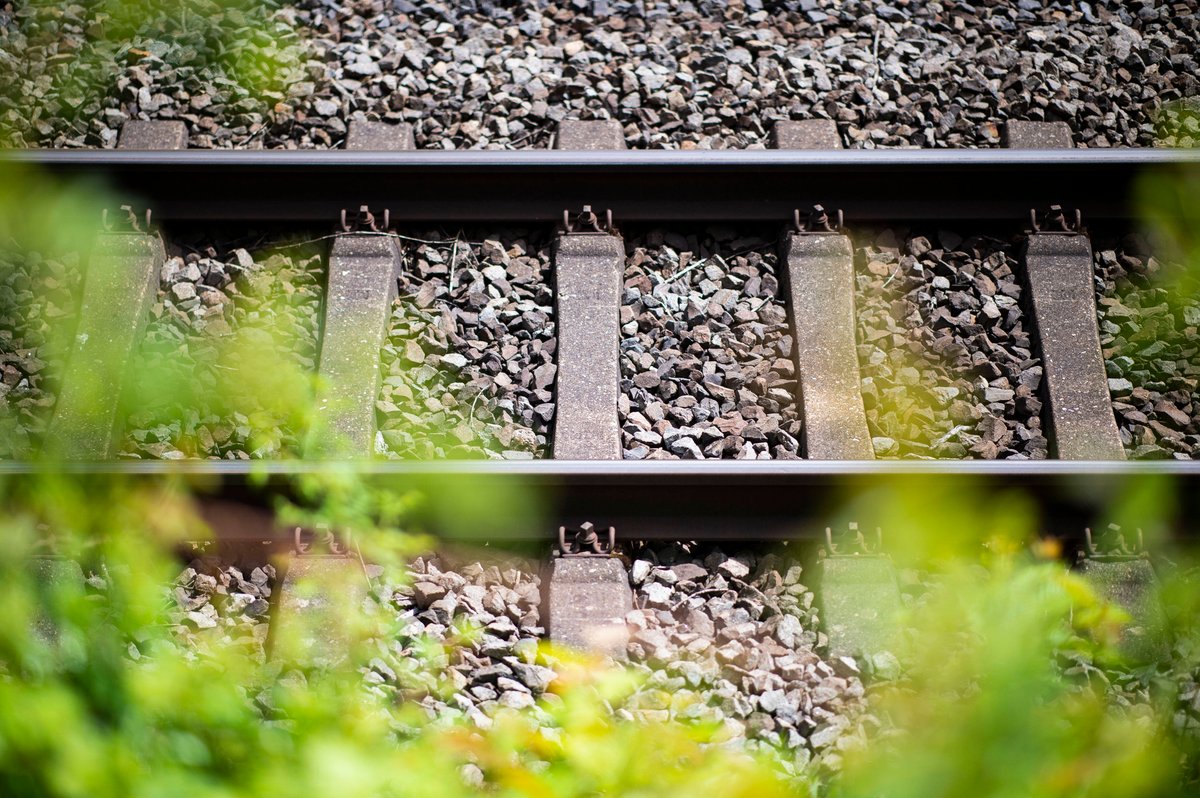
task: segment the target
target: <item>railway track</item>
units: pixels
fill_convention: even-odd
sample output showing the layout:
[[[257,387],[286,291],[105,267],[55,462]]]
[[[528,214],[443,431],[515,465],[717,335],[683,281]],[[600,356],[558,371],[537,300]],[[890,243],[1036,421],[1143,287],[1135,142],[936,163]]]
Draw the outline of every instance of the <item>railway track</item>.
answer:
[[[233,541],[291,540],[268,509],[278,494],[297,496],[296,478],[325,471],[333,459],[385,489],[429,485],[532,495],[541,512],[497,510],[475,519],[471,537],[550,540],[585,522],[616,530],[620,540],[821,540],[832,517],[878,527],[869,497],[882,486],[934,496],[961,490],[1024,490],[1037,506],[1039,528],[1080,543],[1087,526],[1104,524],[1110,498],[1141,479],[1165,480],[1181,504],[1173,519],[1179,533],[1192,534],[1200,464],[1187,458],[1189,417],[1171,434],[1176,458],[1142,462],[1126,458],[1137,442],[1117,426],[1130,402],[1105,370],[1113,352],[1101,352],[1091,234],[1134,229],[1139,180],[1200,168],[1196,152],[1166,150],[830,151],[803,149],[701,152],[605,152],[617,138],[602,122],[564,126],[559,143],[579,150],[441,153],[412,151],[406,136],[374,128],[372,150],[341,152],[26,151],[2,157],[60,180],[105,183],[123,207],[117,229],[102,233],[82,293],[73,354],[46,437],[47,458],[0,463],[0,474],[48,472],[154,480],[168,474],[192,480],[219,535]],[[118,460],[122,422],[114,382],[124,381],[145,326],[172,231],[197,225],[242,231],[257,224],[316,232],[326,250],[315,427],[300,460]],[[372,460],[378,437],[379,351],[384,346],[405,249],[420,239],[392,232],[427,225],[520,225],[554,241],[546,279],[554,294],[553,385],[539,385],[553,421],[543,460]],[[938,325],[967,325],[973,340],[1014,341],[1020,367],[1010,373],[978,356],[966,366],[983,387],[990,412],[950,431],[983,442],[972,425],[994,422],[996,444],[953,459],[890,459],[880,414],[870,415],[860,313],[864,245],[870,260],[893,229],[938,230],[945,225],[986,232],[1001,247],[988,256],[992,322],[975,323],[984,306],[945,312]],[[752,357],[766,365],[745,380],[701,379],[715,396],[762,408],[728,428],[701,421],[728,408],[689,399],[684,420],[667,401],[668,422],[647,406],[662,382],[686,383],[639,346],[645,319],[625,316],[636,280],[622,235],[636,254],[651,248],[662,225],[691,230],[707,224],[767,229],[764,260],[744,266],[730,285],[777,280],[752,307],[779,307],[776,338],[762,338],[762,317],[751,314],[727,323],[761,340]],[[747,312],[733,300],[693,311],[695,323]],[[801,147],[821,138],[804,124],[776,135],[776,144]],[[667,355],[688,347],[686,324],[668,319]],[[1041,147],[1061,132],[1053,126],[1016,132]],[[446,533],[436,509],[412,523]],[[648,278],[666,284],[695,269],[677,261],[671,274]],[[909,267],[931,247],[907,243]],[[941,262],[953,280],[927,290],[968,286]],[[603,592],[607,577],[591,575],[588,589]],[[583,531],[576,545],[606,550]],[[629,373],[631,347],[645,371]],[[717,373],[700,361],[692,378]],[[1025,420],[1009,420],[1017,405],[1027,409]]]
[[[367,147],[401,147],[341,152],[29,151],[4,155],[58,179],[105,182],[123,205],[153,220],[154,234],[101,238],[133,247],[200,223],[233,232],[263,225],[289,225],[332,242],[324,257],[326,269],[344,263],[341,274],[355,274],[344,286],[330,280],[324,302],[323,367],[368,371],[375,357],[341,343],[357,331],[339,328],[345,310],[363,302],[337,291],[392,293],[388,264],[398,258],[383,232],[419,225],[521,224],[557,236],[555,261],[544,278],[557,293],[558,315],[572,321],[580,310],[613,318],[623,302],[621,235],[668,225],[733,225],[774,231],[774,270],[788,332],[798,341],[789,353],[798,373],[784,375],[805,429],[796,454],[811,461],[874,460],[857,412],[839,403],[860,404],[858,380],[867,373],[855,350],[855,303],[865,301],[854,281],[863,245],[888,226],[919,230],[952,225],[1004,238],[1024,293],[1017,302],[1035,339],[1024,348],[1045,362],[1045,447],[1051,457],[1069,461],[1123,459],[1105,408],[1108,393],[1099,357],[1084,358],[1067,340],[1092,342],[1098,325],[1089,285],[1092,274],[1089,232],[1128,231],[1135,227],[1137,181],[1149,174],[1177,172],[1198,162],[1193,152],[1165,150],[845,151],[801,149],[699,152],[572,150],[446,153],[414,151],[403,136],[358,136]],[[600,351],[589,343],[598,333],[620,340],[627,332],[591,320],[559,328],[555,460],[592,460],[618,457],[621,445],[613,445],[615,417],[602,419],[608,441],[588,440],[596,411],[585,403],[601,401],[605,417],[620,380],[607,345]],[[561,134],[567,146],[606,147],[620,140],[600,123],[581,123]],[[133,286],[121,285],[103,303],[136,329],[151,295],[129,300]],[[776,145],[804,146],[823,139],[802,124],[775,136]],[[151,243],[145,252],[121,251],[108,256],[121,265],[143,258],[143,272],[157,256]],[[104,442],[94,442],[91,452],[72,451],[69,459],[105,459]],[[1034,126],[1029,143],[1042,144],[1062,131]],[[806,480],[836,471],[811,463],[800,466]],[[600,396],[589,396],[583,382],[611,382]],[[1181,463],[1162,467],[1183,476],[1192,467]],[[602,212],[582,228],[584,208]],[[359,419],[356,435],[368,435],[369,419]],[[356,440],[359,455],[372,447]],[[1015,475],[1028,466],[1010,463]]]

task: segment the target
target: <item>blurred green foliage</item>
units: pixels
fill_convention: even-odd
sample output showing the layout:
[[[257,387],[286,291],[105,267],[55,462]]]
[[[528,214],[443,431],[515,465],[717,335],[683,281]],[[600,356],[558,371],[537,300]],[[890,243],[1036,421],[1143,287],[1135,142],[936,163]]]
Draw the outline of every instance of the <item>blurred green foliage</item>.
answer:
[[[1170,265],[1158,278],[1159,283],[1187,298],[1196,298],[1200,260],[1200,168],[1193,164],[1174,168],[1158,170],[1149,173],[1140,181],[1137,201],[1152,237],[1157,259]]]
[[[1052,796],[1190,795],[1196,779],[1196,676],[1200,662],[1200,593],[1188,569],[1164,569],[1162,597],[1171,612],[1176,638],[1170,662],[1139,664],[1124,661],[1116,641],[1125,617],[1055,559],[1056,547],[1038,542],[1034,527],[1013,519],[990,525],[978,522],[1006,506],[967,489],[948,499],[946,523],[930,512],[899,559],[923,572],[893,649],[903,664],[900,676],[873,684],[870,710],[877,732],[866,746],[846,746],[840,773],[812,772],[789,782],[770,761],[726,746],[703,724],[620,722],[611,711],[637,686],[624,671],[552,651],[560,676],[535,711],[501,710],[489,728],[476,728],[460,717],[432,718],[403,691],[368,691],[361,676],[372,657],[385,656],[402,633],[382,598],[353,607],[349,585],[323,583],[346,659],[316,668],[304,658],[305,620],[276,628],[271,659],[216,638],[185,644],[174,625],[169,587],[178,569],[177,545],[207,536],[191,504],[193,488],[180,481],[45,476],[0,479],[0,500],[7,511],[0,537],[0,795],[227,795],[252,790],[356,796],[496,794],[518,796],[709,794],[727,795]],[[371,492],[348,470],[334,480],[314,475],[303,490],[305,522],[351,525],[367,559],[386,565],[380,585],[401,579],[403,561],[422,543],[402,532],[409,505]],[[30,564],[51,529],[59,552],[92,577],[45,580]],[[404,649],[412,667],[435,674],[451,650],[439,645]],[[902,491],[883,487],[871,500],[903,519]],[[1136,504],[1158,487],[1127,491],[1116,502]],[[469,644],[473,631],[464,628],[450,647]],[[1165,541],[1157,549],[1180,560]]]
[[[628,795],[685,792],[764,796],[785,795],[788,785],[765,763],[742,753],[704,744],[714,730],[694,727],[620,724],[610,708],[634,688],[626,674],[581,664],[536,716],[504,709],[485,730],[458,719],[432,719],[402,692],[368,691],[362,673],[373,657],[399,657],[416,670],[433,672],[451,654],[438,644],[399,649],[399,620],[380,594],[357,606],[353,570],[297,589],[327,599],[324,612],[294,617],[272,629],[271,658],[240,640],[184,632],[178,597],[171,590],[181,569],[178,552],[185,542],[211,539],[191,499],[207,490],[203,481],[70,477],[50,471],[0,481],[0,734],[0,796],[222,796],[267,791],[293,795],[475,795],[481,788],[507,795]],[[354,532],[355,548],[385,571],[374,586],[401,583],[406,559],[429,542],[414,534],[418,515],[469,538],[500,517],[536,524],[536,499],[483,481],[411,483],[367,480],[350,464],[330,464],[292,481],[292,497],[275,508],[281,523]],[[149,359],[134,366],[141,378],[123,401],[181,407],[199,399],[245,409],[247,399],[273,419],[287,418],[303,436],[312,408],[311,373],[277,358],[270,308],[262,306],[239,333],[214,341],[211,364],[229,375],[213,384],[158,370]],[[88,250],[96,231],[94,208],[112,206],[101,191],[83,197],[25,174],[21,177],[43,208],[63,207],[53,226],[24,228],[37,214],[9,216],[10,238],[26,248]],[[345,655],[333,661],[315,662],[307,639],[333,629]],[[59,558],[46,558],[43,543],[51,538]],[[476,632],[463,628],[457,638],[464,645]],[[18,188],[4,202],[16,210]]]
[[[120,412],[128,434],[123,450],[137,453],[140,444],[155,440],[170,454],[194,457],[249,456],[257,458],[290,458],[300,456],[303,438],[312,423],[314,370],[322,289],[315,284],[323,279],[322,254],[314,244],[289,245],[280,241],[255,250],[255,263],[223,289],[230,302],[208,310],[202,321],[186,315],[170,303],[169,292],[164,292],[154,312],[155,317],[135,360],[132,379]],[[296,264],[312,264],[308,270]],[[299,286],[301,277],[309,283]]]
[[[851,503],[849,512],[876,513],[889,520],[889,547],[906,573],[910,601],[901,613],[894,650],[903,666],[902,676],[875,684],[871,709],[882,725],[873,744],[846,754],[845,770],[831,785],[837,796],[1055,796],[1190,795],[1195,789],[1197,713],[1192,707],[1200,661],[1196,656],[1196,605],[1200,584],[1179,564],[1164,571],[1160,566],[1178,555],[1166,531],[1178,521],[1170,483],[1156,477],[1091,483],[1088,498],[1103,507],[1102,517],[1145,527],[1151,549],[1158,557],[1163,584],[1150,590],[1154,600],[1163,600],[1174,623],[1175,641],[1162,641],[1172,655],[1160,663],[1131,660],[1120,645],[1122,631],[1131,619],[1124,609],[1104,600],[1093,584],[1066,568],[1058,539],[1042,538],[1033,506],[1020,490],[990,492],[925,478],[885,483]]]
[[[764,764],[746,755],[705,744],[705,729],[616,723],[606,708],[633,687],[619,671],[581,669],[574,684],[542,707],[550,722],[536,722],[522,713],[502,711],[488,730],[430,720],[418,706],[364,691],[359,670],[396,634],[393,618],[338,605],[347,657],[341,665],[314,668],[286,659],[290,641],[275,640],[276,656],[266,661],[234,646],[205,645],[196,650],[181,646],[168,619],[174,545],[203,535],[189,507],[189,491],[179,482],[133,484],[117,479],[46,478],[0,480],[0,500],[9,511],[0,539],[0,795],[228,795],[264,791],[295,795],[474,795],[479,790],[462,776],[468,763],[501,795],[639,795],[683,791],[739,796],[785,795],[785,784]],[[51,581],[36,578],[30,562],[40,531],[53,528],[60,552],[100,577]],[[351,593],[327,584],[321,589],[339,597]],[[380,552],[367,545],[368,555],[380,560]],[[359,534],[364,543],[381,539]]]
[[[204,95],[208,111],[225,107],[231,126],[251,119],[250,114],[262,115],[286,98],[288,87],[302,77],[304,50],[295,31],[276,15],[283,4],[274,0],[85,0],[73,3],[28,0],[17,4],[0,22],[0,146],[58,146],[60,137],[75,143],[99,144],[96,134],[105,109],[138,107],[155,119],[160,100],[153,75],[166,75],[163,85],[180,85],[187,94],[170,98],[175,108],[167,117],[190,112],[189,96]]]
[[[909,642],[901,658],[908,666],[907,679],[878,693],[875,708],[897,728],[895,735],[850,756],[835,794],[849,796],[952,796],[1187,795],[1178,777],[1178,749],[1172,741],[1170,706],[1121,706],[1100,691],[1079,687],[1057,666],[1056,655],[1066,648],[1084,644],[1102,651],[1085,619],[1103,617],[1087,611],[1097,602],[1088,585],[1055,563],[1034,563],[1026,554],[995,556],[982,567],[964,562],[943,572],[921,609],[904,620]]]
[[[1155,276],[1154,284],[1167,288],[1173,305],[1185,300],[1200,300],[1200,167],[1193,163],[1147,171],[1137,183],[1135,205],[1153,244],[1155,258],[1168,266]],[[1175,104],[1163,110],[1157,120],[1161,140],[1171,144],[1187,133],[1200,142],[1200,105],[1193,101]]]
[[[53,404],[53,394],[60,374],[54,366],[65,358],[70,346],[83,261],[91,247],[99,220],[97,208],[103,207],[107,197],[100,186],[75,183],[69,187],[16,163],[0,163],[0,366],[4,371],[0,407],[0,456],[24,458],[36,450]]]
[[[1157,142],[1158,146],[1186,148],[1200,146],[1200,99],[1189,97],[1164,104],[1156,113],[1154,121]]]

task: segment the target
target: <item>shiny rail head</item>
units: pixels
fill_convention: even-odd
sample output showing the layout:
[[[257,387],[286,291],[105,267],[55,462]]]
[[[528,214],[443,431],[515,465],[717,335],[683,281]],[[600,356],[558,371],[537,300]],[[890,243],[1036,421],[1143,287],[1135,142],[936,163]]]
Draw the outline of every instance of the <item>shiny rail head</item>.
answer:
[[[684,170],[767,166],[783,168],[827,167],[831,168],[872,169],[890,166],[916,166],[928,168],[974,168],[1031,165],[1072,168],[1200,164],[1200,150],[1173,148],[1122,148],[1114,149],[1028,150],[1006,149],[713,150],[455,150],[360,151],[338,150],[210,150],[148,151],[17,149],[0,152],[0,162],[28,163],[52,168],[61,166],[157,168],[171,166],[203,168],[218,166],[270,169],[301,167],[313,169],[404,166],[445,169],[525,169],[593,166],[599,169],[641,170],[652,167]]]
[[[776,479],[831,482],[848,477],[916,476],[1044,480],[1096,476],[1136,477],[1141,476],[1200,479],[1200,461],[1158,460],[1154,461],[1046,460],[912,460],[828,461],[818,460],[608,461],[547,459],[516,461],[399,461],[395,460],[330,462],[319,460],[235,461],[213,460],[62,462],[0,461],[0,476],[48,473],[115,475],[170,475],[283,476],[326,473],[331,470],[367,476],[484,476],[572,480],[583,479],[634,484],[647,478],[666,478],[706,482],[726,480],[753,481]]]

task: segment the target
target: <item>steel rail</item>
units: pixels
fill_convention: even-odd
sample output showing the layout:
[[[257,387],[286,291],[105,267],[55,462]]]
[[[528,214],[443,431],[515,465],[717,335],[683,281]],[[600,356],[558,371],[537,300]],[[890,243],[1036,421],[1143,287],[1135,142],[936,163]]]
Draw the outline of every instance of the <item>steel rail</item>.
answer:
[[[24,479],[41,475],[80,480],[122,478],[137,482],[173,477],[192,485],[214,530],[222,537],[245,540],[285,539],[289,533],[277,524],[272,508],[277,497],[290,496],[303,503],[303,476],[358,473],[367,484],[388,490],[418,489],[434,499],[418,505],[410,521],[412,526],[442,535],[490,542],[553,539],[558,528],[592,521],[601,527],[614,526],[622,539],[782,541],[821,537],[826,524],[848,520],[886,527],[895,521],[884,495],[948,496],[971,491],[1004,504],[1014,488],[1038,509],[1040,527],[1047,533],[1080,535],[1085,525],[1108,522],[1104,515],[1114,496],[1143,479],[1166,479],[1177,503],[1177,533],[1188,537],[1199,531],[1192,520],[1200,516],[1200,462],[936,461],[753,461],[683,462],[676,461],[600,462],[542,460],[538,461],[392,461],[332,464],[318,461],[122,461],[98,463],[0,463],[0,479]],[[464,510],[474,495],[487,509]]]
[[[343,209],[389,209],[393,223],[513,222],[548,225],[584,205],[612,209],[618,224],[689,221],[788,223],[794,210],[815,203],[844,210],[847,223],[968,220],[1020,230],[1032,209],[1054,204],[1080,208],[1086,221],[1133,218],[1137,181],[1153,170],[1200,169],[1200,152],[1168,150],[1005,151],[1001,150],[510,152],[244,152],[216,151],[144,152],[94,151],[11,151],[0,154],[0,162],[30,167],[59,178],[100,181],[111,187],[115,202],[151,209],[159,223],[218,221],[333,225]],[[379,485],[534,492],[536,510],[493,513],[473,531],[482,537],[542,538],[564,525],[588,521],[617,527],[622,538],[692,538],[787,539],[821,534],[822,524],[849,506],[869,510],[873,493],[888,485],[911,491],[978,488],[990,491],[1020,486],[1036,501],[1047,524],[1074,529],[1079,519],[1100,512],[1121,485],[1144,478],[1166,478],[1176,490],[1186,518],[1198,517],[1200,462],[970,461],[850,461],[596,462],[532,461],[369,462],[334,466],[318,461],[121,461],[100,463],[0,462],[0,479],[44,475],[154,479],[173,476],[191,481],[215,503],[233,499],[262,507],[275,495],[295,493],[296,478],[345,468]],[[266,511],[244,527],[250,537],[274,533],[272,515]],[[434,514],[424,520],[434,529],[445,521]]]
[[[331,224],[345,208],[389,209],[395,222],[504,222],[551,223],[583,205],[612,209],[617,223],[700,221],[786,223],[794,209],[817,203],[844,210],[848,223],[970,220],[1001,224],[1008,218],[1016,230],[1027,220],[1030,207],[1054,203],[1081,209],[1086,220],[1133,218],[1136,182],[1149,171],[1200,167],[1200,151],[1167,149],[1061,150],[1057,151],[1020,150],[680,151],[411,151],[389,152],[323,151],[209,151],[17,150],[0,153],[0,163],[33,167],[60,178],[97,180],[110,185],[118,200],[152,208],[158,221],[322,222]]]
[[[681,460],[597,461],[540,459],[528,460],[370,460],[366,461],[189,459],[185,460],[36,461],[0,460],[0,476],[36,475],[40,473],[93,474],[140,476],[182,476],[273,477],[338,472],[377,478],[431,477],[501,477],[527,481],[634,483],[647,480],[715,482],[770,479],[798,483],[826,484],[849,478],[884,478],[893,476],[998,479],[1037,481],[1079,477],[1111,477],[1126,478],[1152,476],[1200,479],[1200,460],[1097,461],[1043,460],[723,460],[689,461]]]

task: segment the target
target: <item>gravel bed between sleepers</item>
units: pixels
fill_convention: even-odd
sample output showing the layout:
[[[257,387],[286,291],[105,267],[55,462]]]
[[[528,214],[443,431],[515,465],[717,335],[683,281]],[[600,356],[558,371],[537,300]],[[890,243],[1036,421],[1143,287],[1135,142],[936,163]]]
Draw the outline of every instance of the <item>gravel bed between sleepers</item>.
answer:
[[[315,367],[324,287],[324,259],[316,245],[287,246],[284,242],[215,248],[206,243],[218,236],[186,241],[167,260],[162,270],[159,292],[134,373],[133,400],[126,423],[122,457],[158,459],[202,458],[243,459],[299,455],[301,430],[295,427],[302,417]]]
[[[62,371],[69,353],[73,321],[76,315],[81,274],[79,257],[48,258],[9,242],[0,244],[0,458],[24,458],[38,451],[52,413]]]
[[[161,586],[167,636],[134,634],[127,638],[125,652],[131,660],[153,666],[156,656],[176,654],[193,660],[232,649],[261,663],[266,659],[272,595],[278,582],[275,566],[263,560],[256,563],[234,562],[228,557],[193,549],[172,583]],[[92,600],[111,601],[111,580],[116,578],[102,562],[85,574],[85,589]]]
[[[544,230],[508,230],[489,231],[467,230],[457,236],[441,231],[419,231],[404,242],[404,265],[387,341],[381,354],[382,384],[377,407],[377,452],[390,458],[487,458],[524,459],[548,457],[555,408],[556,328],[551,272],[551,238]]]
[[[802,767],[815,756],[834,767],[840,754],[863,736],[864,689],[853,660],[826,660],[811,590],[801,582],[802,567],[788,555],[745,553],[730,556],[715,547],[673,543],[635,546],[630,555],[635,608],[630,614],[629,666],[645,680],[628,699],[612,708],[621,719],[716,723],[722,742],[789,751],[791,766]],[[385,605],[400,615],[402,634],[386,646],[387,655],[373,661],[367,679],[369,689],[418,701],[433,718],[449,721],[462,717],[485,727],[499,708],[529,708],[537,716],[537,699],[552,701],[558,663],[554,652],[541,647],[540,580],[534,564],[520,561],[448,563],[435,556],[417,559],[410,568],[411,585],[383,589]],[[462,634],[463,624],[480,629],[479,634]]]
[[[1126,452],[1131,459],[1192,459],[1200,457],[1200,284],[1194,274],[1156,259],[1144,239],[1134,234],[1117,239],[1093,239],[1101,343],[1115,415]]]
[[[402,697],[419,703],[432,719],[450,722],[464,717],[482,728],[490,725],[492,716],[499,708],[528,709],[539,719],[547,720],[535,704],[556,676],[539,654],[539,639],[544,633],[540,615],[540,577],[536,563],[518,559],[448,561],[436,554],[415,559],[409,568],[409,583],[402,586],[384,586],[380,593],[385,609],[397,613],[400,624],[399,637],[381,644],[381,656],[373,660],[366,675],[367,689],[387,697]],[[473,626],[478,633],[463,632]]]
[[[864,404],[877,458],[910,458],[1044,459],[1047,455],[1040,390],[1042,369],[1025,314],[1015,246],[1010,242],[985,236],[966,237],[946,229],[926,236],[885,229],[872,236],[865,233],[856,237],[856,265],[859,356]]]
[[[816,756],[826,767],[837,768],[842,752],[865,742],[866,703],[857,665],[852,659],[828,659],[811,588],[802,583],[803,568],[791,554],[742,552],[731,555],[714,546],[669,543],[648,545],[633,553],[630,573],[635,592],[635,609],[629,618],[632,634],[628,652],[633,668],[646,676],[645,685],[619,713],[657,720],[706,721],[721,724],[721,739],[788,753],[785,768],[803,768]]]
[[[792,336],[777,274],[777,240],[772,236],[745,235],[724,226],[687,233],[657,230],[626,238],[626,260],[621,317],[621,391],[619,410],[625,459],[794,459],[800,456],[800,418],[796,402]]]
[[[199,555],[178,574],[172,591],[174,603],[171,613],[172,628],[181,644],[193,650],[199,650],[214,643],[239,646],[260,661],[265,659],[270,615],[271,596],[276,585],[276,568],[268,563],[252,567],[241,568],[213,555]]]

